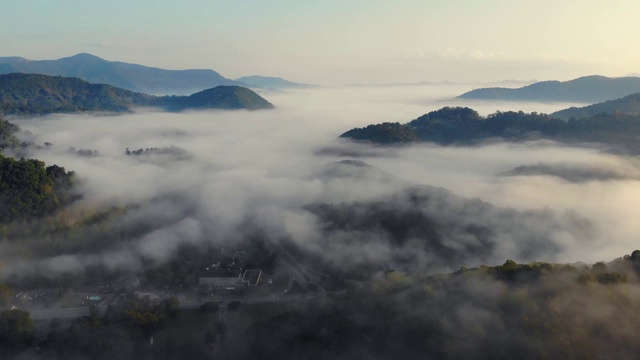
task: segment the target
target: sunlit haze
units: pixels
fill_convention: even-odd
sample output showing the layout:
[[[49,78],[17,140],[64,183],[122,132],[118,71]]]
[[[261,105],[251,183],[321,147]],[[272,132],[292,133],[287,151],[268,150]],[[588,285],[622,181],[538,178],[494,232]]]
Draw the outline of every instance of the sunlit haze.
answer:
[[[380,1],[362,0],[338,1],[229,1],[186,0],[181,2],[141,0],[137,1],[31,0],[33,1],[1,1],[0,56],[19,56],[34,60],[55,59],[85,52],[107,59],[172,69],[204,68],[213,69],[230,78],[256,74],[283,77],[293,81],[326,85],[342,85],[352,83],[387,83],[449,80],[467,82],[513,79],[562,80],[593,74],[620,76],[639,72],[640,50],[637,45],[637,15],[640,11],[640,2],[632,0],[567,0],[563,1],[489,0],[419,0]]]

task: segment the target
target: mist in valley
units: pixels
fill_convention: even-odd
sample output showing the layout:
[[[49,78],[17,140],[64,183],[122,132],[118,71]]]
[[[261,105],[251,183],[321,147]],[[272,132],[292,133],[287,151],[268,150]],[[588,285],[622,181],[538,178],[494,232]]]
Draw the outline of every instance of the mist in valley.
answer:
[[[346,269],[363,264],[420,271],[453,271],[462,266],[503,263],[507,258],[518,261],[593,262],[619,257],[634,250],[634,238],[639,229],[632,216],[634,199],[640,198],[637,160],[609,154],[596,148],[575,148],[544,141],[514,144],[496,142],[476,147],[442,147],[426,144],[398,147],[381,147],[338,139],[339,135],[350,128],[383,121],[403,123],[443,106],[471,106],[484,115],[500,110],[552,112],[568,104],[494,103],[465,103],[451,98],[469,89],[460,85],[399,87],[328,88],[267,93],[276,110],[266,111],[212,111],[173,113],[151,112],[140,109],[134,113],[114,116],[90,114],[51,116],[13,120],[39,144],[50,142],[53,146],[29,150],[28,156],[77,172],[82,198],[72,206],[76,208],[115,205],[136,205],[114,220],[122,228],[143,222],[147,228],[121,242],[101,241],[93,251],[60,254],[42,259],[20,261],[20,247],[5,241],[2,261],[7,265],[5,273],[41,272],[45,274],[80,271],[86,266],[101,264],[114,269],[139,269],[141,257],[166,262],[181,244],[233,244],[257,232],[276,248],[285,242]],[[308,210],[315,205],[375,208],[375,204],[385,204],[387,213],[410,211],[420,215],[415,222],[434,221],[439,240],[449,257],[432,248],[417,246],[425,235],[420,229],[399,235],[373,221],[352,229],[336,227],[327,217]],[[630,176],[604,181],[571,182],[555,176],[501,176],[519,166],[533,165],[541,162],[609,169],[614,168]],[[427,196],[409,209],[406,200],[414,192]],[[68,148],[97,150],[99,156],[80,156]],[[489,240],[463,228],[467,226],[482,226]],[[172,149],[126,156],[125,150]],[[430,203],[432,194],[438,194],[439,208]],[[399,244],[390,238],[404,237]],[[483,256],[468,252],[476,248]],[[468,211],[474,201],[478,208]]]
[[[614,358],[633,358],[638,349],[633,340],[639,321],[627,311],[637,305],[637,274],[640,268],[636,238],[640,226],[634,219],[635,203],[640,200],[640,168],[636,158],[614,154],[592,143],[574,147],[547,141],[508,143],[495,138],[475,146],[439,146],[427,143],[398,146],[380,146],[338,138],[349,129],[387,121],[404,123],[444,106],[471,106],[483,115],[510,110],[553,112],[569,104],[463,102],[452,97],[468,89],[462,85],[327,88],[265,93],[277,109],[265,111],[202,111],[171,113],[140,110],[123,115],[81,114],[8,119],[21,127],[20,137],[37,145],[4,150],[7,156],[35,158],[75,171],[74,202],[51,216],[4,224],[0,246],[0,271],[4,282],[21,289],[57,288],[56,309],[68,293],[106,283],[127,284],[126,297],[109,303],[102,318],[86,317],[73,320],[68,328],[51,328],[38,349],[12,349],[21,359],[96,358],[210,358],[239,358],[382,359],[398,356],[417,359],[468,358],[575,358],[595,353]],[[298,267],[322,273],[324,290],[304,295],[283,294],[278,285],[261,285],[270,295],[248,299],[213,290],[197,289],[198,273],[214,262],[222,248],[252,252],[271,266],[269,277],[288,273],[292,260]],[[222,321],[203,305],[199,310],[171,311],[166,301],[154,306],[136,298],[134,290],[164,287],[182,296],[212,296],[205,304],[216,310],[220,299],[243,304]],[[138,316],[157,316],[160,320],[150,323]],[[154,346],[147,345],[151,336],[158,338]],[[142,279],[142,287],[130,285]]]

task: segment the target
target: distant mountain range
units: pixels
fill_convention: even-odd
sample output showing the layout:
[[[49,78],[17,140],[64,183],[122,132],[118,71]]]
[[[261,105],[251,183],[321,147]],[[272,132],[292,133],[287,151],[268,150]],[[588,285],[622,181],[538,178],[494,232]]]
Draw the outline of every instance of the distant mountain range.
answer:
[[[587,76],[564,82],[556,81],[543,81],[519,88],[514,89],[498,87],[492,88],[483,88],[470,91],[459,96],[458,98],[469,99],[488,100],[521,101],[564,102],[571,102],[594,103],[620,98],[627,95],[640,92],[640,77],[632,77],[610,78],[602,76]]]
[[[234,81],[226,78],[212,70],[168,70],[116,61],[108,61],[90,54],[83,53],[72,56],[55,60],[43,60],[39,61],[29,60],[19,57],[0,57],[0,74],[17,73],[34,73],[55,76],[76,77],[92,83],[107,84],[132,91],[150,94],[177,94],[182,95],[221,85],[240,85]]]
[[[260,88],[270,90],[293,89],[299,89],[312,88],[319,87],[316,85],[307,84],[292,82],[287,80],[280,77],[269,77],[257,75],[241,77],[234,80],[248,87]]]
[[[640,114],[640,93],[636,93],[616,100],[612,100],[583,107],[573,107],[552,113],[551,116],[567,120],[573,117],[577,119],[592,117],[601,114],[619,114],[636,115]]]
[[[458,85],[481,86],[523,86],[532,84],[537,82],[537,80],[516,80],[506,80],[482,82],[466,82],[444,81],[432,81],[406,82],[392,83],[372,83],[368,84],[360,83],[354,83],[345,85],[345,87],[395,87],[418,86],[454,86]]]
[[[251,76],[234,80],[226,78],[213,70],[207,69],[169,70],[116,61],[109,61],[87,53],[83,53],[72,56],[55,60],[30,60],[20,57],[0,57],[0,74],[21,73],[43,74],[53,76],[76,77],[94,84],[107,84],[131,91],[159,95],[185,95],[222,85],[229,86],[234,85],[239,86],[271,89],[308,87],[308,85],[295,83],[279,78],[256,76]]]
[[[52,113],[68,113],[90,111],[109,111],[118,112],[127,111],[134,107],[156,107],[172,111],[179,111],[189,109],[248,109],[252,110],[273,108],[273,105],[250,89],[237,86],[219,86],[187,96],[157,96],[142,94],[103,84],[93,84],[77,78],[73,78],[35,74],[14,74],[0,75],[0,112],[9,115],[36,115]]]

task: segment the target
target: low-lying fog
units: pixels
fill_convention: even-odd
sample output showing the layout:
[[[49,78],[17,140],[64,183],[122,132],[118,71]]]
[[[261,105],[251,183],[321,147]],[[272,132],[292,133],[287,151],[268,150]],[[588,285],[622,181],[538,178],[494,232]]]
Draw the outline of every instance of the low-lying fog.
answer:
[[[271,233],[272,238],[289,238],[307,250],[334,256],[327,248],[344,253],[363,252],[371,259],[385,260],[384,243],[373,242],[370,248],[349,249],[317,246],[322,239],[318,220],[302,207],[314,203],[335,204],[381,200],[415,184],[442,187],[458,195],[520,210],[542,210],[560,218],[569,213],[590,221],[594,229],[587,231],[569,226],[552,231],[541,230],[557,248],[543,253],[535,260],[565,262],[610,260],[636,250],[640,224],[635,218],[636,204],[640,203],[640,172],[637,159],[604,153],[596,149],[574,148],[543,142],[520,144],[495,144],[471,148],[418,145],[399,148],[382,148],[340,140],[338,136],[349,129],[387,121],[405,123],[427,112],[446,106],[469,106],[486,115],[496,111],[517,110],[549,113],[576,104],[496,103],[449,100],[469,89],[462,86],[444,85],[440,86],[374,87],[305,90],[262,94],[277,107],[270,111],[222,111],[175,113],[143,112],[116,116],[58,115],[12,121],[35,135],[37,143],[52,142],[51,149],[34,151],[30,156],[73,170],[83,179],[84,202],[91,203],[114,200],[123,203],[141,203],[170,194],[186,199],[182,203],[160,202],[131,215],[158,218],[158,229],[131,243],[91,257],[119,267],[133,260],[126,252],[136,252],[162,259],[167,258],[180,242],[231,241],[243,235],[241,229],[248,220]],[[516,167],[540,163],[579,169],[584,181],[570,181],[566,178],[541,174],[504,176]],[[335,173],[326,165],[348,159],[362,160],[381,171]],[[524,261],[530,260],[507,245],[503,248],[498,249],[490,259],[495,265],[509,258]],[[185,152],[125,156],[125,149],[165,148],[176,147]],[[614,172],[621,176],[589,178],[585,168]],[[100,155],[95,157],[78,156],[67,151],[71,148],[98,150]],[[51,265],[62,259],[74,264],[60,267],[83,266],[82,258],[59,257],[50,260]],[[166,224],[161,221],[188,207],[183,220]],[[548,225],[525,220],[511,227],[525,223],[527,231]],[[509,230],[516,236],[518,228]]]

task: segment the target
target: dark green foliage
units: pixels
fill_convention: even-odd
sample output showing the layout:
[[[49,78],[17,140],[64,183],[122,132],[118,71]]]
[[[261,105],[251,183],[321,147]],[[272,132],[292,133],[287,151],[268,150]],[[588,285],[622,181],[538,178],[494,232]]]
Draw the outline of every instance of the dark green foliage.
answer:
[[[481,117],[477,112],[469,108],[455,107],[456,108],[447,107],[428,113],[406,124],[402,125],[396,123],[393,128],[372,125],[366,128],[357,128],[344,133],[341,137],[363,140],[385,144],[403,142],[424,141],[433,142],[441,145],[460,144],[468,144],[494,137],[501,137],[511,140],[526,140],[539,135],[537,133],[542,131],[552,134],[562,125],[562,121],[549,118],[547,115],[534,113],[528,114],[521,112],[498,112],[485,118]],[[401,138],[394,134],[412,134]]]
[[[18,126],[7,121],[1,118],[0,119],[0,152],[7,147],[11,147],[18,146],[20,142],[14,135],[20,130]]]
[[[166,155],[183,156],[187,155],[186,150],[173,146],[169,147],[163,147],[159,148],[155,147],[151,148],[140,148],[136,150],[129,150],[129,148],[125,148],[125,154],[129,156],[132,155],[153,155],[151,154],[160,155]]]
[[[514,142],[541,139],[547,139],[567,143],[597,142],[606,144],[621,151],[638,152],[640,148],[636,138],[640,135],[640,116],[617,114],[610,115],[602,114],[592,118],[564,121],[545,114],[517,112],[497,112],[483,118],[470,108],[451,108],[447,107],[424,115],[404,125],[396,124],[391,128],[385,124],[353,129],[341,135],[341,137],[383,144],[391,144],[417,141],[432,142],[441,145],[472,145],[495,138]],[[411,136],[399,136],[395,134],[411,134]]]
[[[70,78],[33,74],[9,74],[0,76],[0,113],[20,115],[37,115],[53,113],[68,113],[94,111],[125,112],[134,107],[158,107],[170,110],[201,109],[270,109],[274,106],[251,90],[236,86],[220,86],[197,93],[190,96],[155,96],[137,93],[103,84],[92,84],[77,78]]]
[[[266,109],[272,109],[274,106],[256,93],[249,89],[238,86],[219,86],[214,88],[199,92],[186,97],[172,97],[164,98],[164,103],[170,110],[199,109],[212,108],[233,110],[234,109],[247,109],[251,110]]]
[[[0,76],[0,111],[6,114],[31,115],[54,113],[67,113],[87,111],[113,111],[118,112],[127,111],[132,105],[150,105],[156,98],[151,96],[132,92],[103,84],[91,84],[77,78],[56,77],[34,74],[9,74]]]
[[[619,273],[602,273],[597,275],[596,276],[596,280],[601,283],[604,284],[612,284],[623,283],[627,281],[627,277],[626,276]]]
[[[7,310],[0,312],[0,358],[25,348],[33,343],[35,339],[35,326],[28,312],[17,310]]]
[[[640,114],[640,93],[636,93],[616,100],[612,100],[579,108],[573,107],[552,113],[551,116],[567,120],[573,118],[579,119],[592,117],[601,114],[619,114],[636,115]]]
[[[45,167],[44,162],[33,159],[26,159],[17,160],[0,155],[0,223],[22,218],[29,218],[40,217],[51,213],[70,203],[74,198],[72,191],[74,180],[74,173],[65,171],[65,169],[56,165]]]
[[[341,135],[341,137],[364,141],[370,141],[376,143],[386,144],[393,143],[406,143],[419,140],[413,129],[399,123],[383,123],[376,125],[370,125],[365,128],[359,129],[360,128],[353,129]]]

